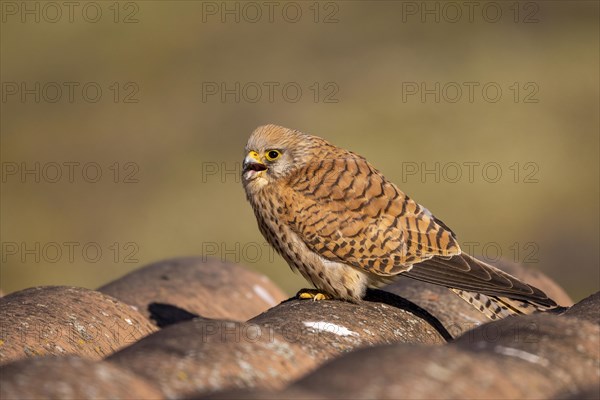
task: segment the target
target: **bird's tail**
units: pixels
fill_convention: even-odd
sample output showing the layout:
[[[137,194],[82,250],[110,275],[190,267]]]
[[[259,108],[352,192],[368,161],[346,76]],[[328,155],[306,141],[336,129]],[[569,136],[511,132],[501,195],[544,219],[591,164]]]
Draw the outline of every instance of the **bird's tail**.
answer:
[[[555,307],[544,306],[527,301],[510,299],[506,297],[490,296],[484,294],[456,289],[451,290],[464,300],[472,305],[485,315],[492,320],[501,319],[511,315],[528,314],[539,311],[548,311]]]

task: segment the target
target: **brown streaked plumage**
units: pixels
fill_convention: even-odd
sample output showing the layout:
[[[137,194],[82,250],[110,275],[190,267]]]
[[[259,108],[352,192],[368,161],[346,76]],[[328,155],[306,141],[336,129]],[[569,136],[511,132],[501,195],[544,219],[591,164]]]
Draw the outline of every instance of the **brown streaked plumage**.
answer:
[[[354,301],[363,297],[367,287],[377,287],[390,282],[400,274],[416,279],[448,287],[493,319],[516,313],[524,313],[556,307],[556,303],[540,290],[462,252],[453,232],[441,221],[406,195],[361,156],[335,146],[320,138],[275,125],[266,125],[256,129],[248,140],[242,175],[246,195],[254,210],[261,233],[293,269],[297,270],[318,289],[333,297]]]

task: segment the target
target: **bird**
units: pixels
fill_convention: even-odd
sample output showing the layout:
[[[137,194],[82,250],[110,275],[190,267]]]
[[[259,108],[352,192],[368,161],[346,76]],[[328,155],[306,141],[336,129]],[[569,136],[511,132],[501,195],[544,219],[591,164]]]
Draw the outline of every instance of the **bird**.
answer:
[[[399,189],[362,156],[334,145],[323,138],[273,124],[256,127],[248,139],[242,164],[241,179],[247,199],[252,206],[260,231],[269,244],[278,252],[294,271],[298,272],[316,288],[299,290],[297,297],[301,299],[323,300],[334,299],[358,302],[365,296],[367,288],[377,288],[391,283],[400,276],[447,287],[492,320],[518,314],[528,314],[557,308],[557,303],[541,290],[462,251],[454,233],[447,225]]]

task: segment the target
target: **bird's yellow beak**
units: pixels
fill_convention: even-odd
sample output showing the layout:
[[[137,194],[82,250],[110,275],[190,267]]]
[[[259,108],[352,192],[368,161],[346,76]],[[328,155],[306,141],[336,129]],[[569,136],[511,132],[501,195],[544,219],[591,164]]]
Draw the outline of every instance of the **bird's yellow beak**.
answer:
[[[267,169],[266,165],[262,163],[259,154],[255,151],[250,151],[246,156],[243,162],[243,172],[252,171],[256,171],[256,173],[263,171]]]

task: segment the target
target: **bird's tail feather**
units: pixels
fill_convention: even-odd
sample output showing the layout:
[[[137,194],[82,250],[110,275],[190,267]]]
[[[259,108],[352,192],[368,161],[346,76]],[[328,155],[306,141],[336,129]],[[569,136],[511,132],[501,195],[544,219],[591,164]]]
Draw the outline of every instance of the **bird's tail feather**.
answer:
[[[472,305],[489,318],[493,320],[504,318],[511,315],[528,314],[538,311],[547,311],[551,308],[524,301],[511,299],[505,297],[489,296],[484,294],[456,289],[450,289],[464,300]]]

